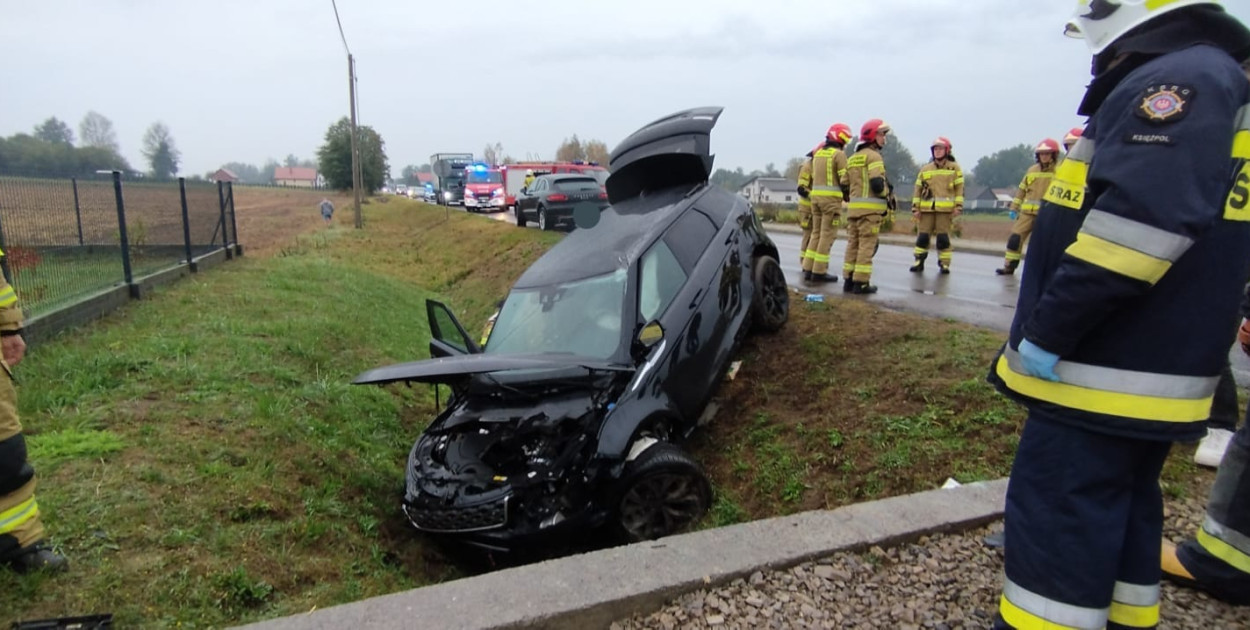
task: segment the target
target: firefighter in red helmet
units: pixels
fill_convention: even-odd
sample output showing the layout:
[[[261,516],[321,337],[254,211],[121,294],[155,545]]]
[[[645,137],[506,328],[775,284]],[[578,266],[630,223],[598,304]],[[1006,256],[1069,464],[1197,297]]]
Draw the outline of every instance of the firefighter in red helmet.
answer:
[[[1059,153],[1059,144],[1055,139],[1046,138],[1035,147],[1035,164],[1028,169],[1019,186],[1017,194],[1010,206],[1011,217],[1015,220],[1007,243],[1004,267],[995,270],[998,275],[1010,275],[1014,274],[1020,262],[1024,246],[1033,230],[1034,221],[1048,187],[1054,175]]]
[[[951,153],[952,147],[950,140],[940,136],[931,143],[931,160],[921,168],[917,177],[912,202],[913,219],[918,228],[914,251],[915,263],[909,270],[915,273],[923,272],[931,237],[936,241],[940,273],[949,274],[953,248],[949,236],[952,220],[961,214],[964,201],[964,178],[960,167]]]
[[[1063,142],[1065,154],[1071,151],[1073,147],[1083,134],[1083,129],[1079,127],[1074,127],[1064,137]]]
[[[848,198],[847,221],[848,240],[844,265],[844,291],[859,294],[869,294],[877,292],[877,287],[870,284],[873,258],[877,249],[880,226],[885,216],[890,210],[889,199],[893,188],[888,179],[881,150],[885,146],[891,127],[880,119],[873,119],[863,124],[858,147],[847,163]]]
[[[847,179],[847,157],[843,149],[852,136],[850,127],[842,123],[837,123],[829,127],[823,145],[813,153],[811,173],[812,179],[811,197],[812,201],[812,234],[807,257],[803,261],[804,279],[811,282],[836,282],[838,278],[827,273],[829,265],[829,255],[841,222]]]

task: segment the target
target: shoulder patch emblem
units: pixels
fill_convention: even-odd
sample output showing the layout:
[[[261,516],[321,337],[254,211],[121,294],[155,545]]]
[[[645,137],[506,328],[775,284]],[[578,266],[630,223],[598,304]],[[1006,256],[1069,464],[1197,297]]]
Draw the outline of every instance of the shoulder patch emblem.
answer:
[[[1195,97],[1195,90],[1187,86],[1172,84],[1163,84],[1149,87],[1142,93],[1140,103],[1134,111],[1137,116],[1151,122],[1160,123],[1179,120],[1185,116],[1188,112],[1190,101]]]

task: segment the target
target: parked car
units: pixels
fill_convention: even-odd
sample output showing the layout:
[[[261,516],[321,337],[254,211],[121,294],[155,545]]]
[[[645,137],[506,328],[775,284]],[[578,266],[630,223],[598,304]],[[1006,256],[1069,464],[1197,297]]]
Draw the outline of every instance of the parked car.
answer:
[[[576,174],[550,174],[538,176],[528,187],[522,189],[516,196],[516,225],[524,228],[532,215],[541,230],[551,230],[560,225],[567,225],[573,222],[574,211],[579,205],[590,204],[601,209],[608,205],[606,190],[597,179],[590,175]]]
[[[446,404],[414,444],[407,462],[403,512],[417,530],[498,553],[560,544],[585,532],[611,533],[626,541],[652,539],[680,532],[704,516],[712,502],[711,486],[700,465],[679,446],[694,431],[747,331],[776,332],[788,320],[788,290],[776,249],[745,199],[710,184],[709,134],[722,109],[705,108],[681,112],[650,124],[626,139],[613,153],[607,192],[611,205],[597,216],[597,225],[575,230],[523,272],[500,307],[482,348],[442,302],[427,301],[431,359],[376,368],[358,375],[355,384],[430,383],[451,388]]]
[[[426,184],[423,186],[422,197],[423,200],[429,203],[438,203],[438,193],[432,184]]]

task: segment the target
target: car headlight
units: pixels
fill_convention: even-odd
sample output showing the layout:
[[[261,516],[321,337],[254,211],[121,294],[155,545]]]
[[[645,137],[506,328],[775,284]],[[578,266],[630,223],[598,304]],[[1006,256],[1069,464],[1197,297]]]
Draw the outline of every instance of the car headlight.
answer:
[[[451,200],[453,196],[452,192],[448,191],[444,191],[444,198],[447,200]]]
[[[502,196],[504,192],[502,188],[497,188],[492,191],[492,196]]]

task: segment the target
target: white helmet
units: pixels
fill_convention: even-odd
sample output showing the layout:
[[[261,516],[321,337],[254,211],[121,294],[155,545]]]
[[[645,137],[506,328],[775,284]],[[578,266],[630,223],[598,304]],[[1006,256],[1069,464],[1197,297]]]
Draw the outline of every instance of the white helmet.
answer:
[[[534,173],[535,172],[531,169],[527,169],[526,171],[526,175],[533,175]]]
[[[1077,8],[1072,19],[1067,24],[1065,34],[1071,37],[1084,39],[1094,55],[1099,54],[1119,38],[1134,28],[1152,19],[1177,9],[1200,4],[1220,4],[1213,0],[1077,0]]]

